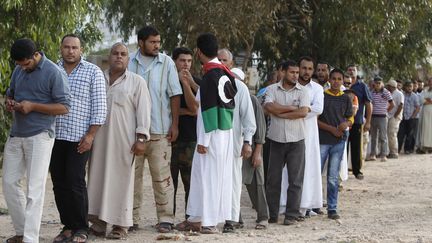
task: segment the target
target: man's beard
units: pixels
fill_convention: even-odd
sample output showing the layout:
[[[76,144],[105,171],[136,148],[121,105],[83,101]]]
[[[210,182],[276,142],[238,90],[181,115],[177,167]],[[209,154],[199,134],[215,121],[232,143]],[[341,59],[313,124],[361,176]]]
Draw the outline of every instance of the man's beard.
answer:
[[[144,55],[147,56],[155,57],[159,54],[154,54],[150,52],[144,51]]]

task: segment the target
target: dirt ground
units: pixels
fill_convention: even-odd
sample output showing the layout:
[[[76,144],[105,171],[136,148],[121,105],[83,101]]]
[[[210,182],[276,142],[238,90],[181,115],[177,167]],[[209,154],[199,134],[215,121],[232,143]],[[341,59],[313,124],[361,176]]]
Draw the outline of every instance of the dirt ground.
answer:
[[[327,219],[326,216],[315,216],[291,226],[277,225],[273,224],[269,226],[268,230],[258,231],[254,229],[255,212],[252,208],[245,190],[242,196],[242,212],[246,227],[232,234],[185,236],[178,232],[166,236],[177,236],[178,241],[207,242],[337,242],[355,243],[366,242],[376,243],[381,242],[398,243],[411,242],[432,242],[432,182],[431,178],[432,170],[432,154],[425,155],[401,155],[399,159],[385,162],[367,162],[364,168],[365,179],[361,181],[357,180],[351,175],[348,181],[343,183],[343,188],[339,198],[339,204],[341,219],[337,221]],[[148,178],[145,185],[145,200],[143,219],[140,223],[141,230],[130,234],[128,239],[122,242],[155,242],[159,235],[153,226],[156,222],[155,210],[149,176],[147,168],[145,176]],[[60,231],[61,226],[53,197],[52,185],[49,179],[47,187],[40,237],[40,242],[52,242],[53,237]],[[3,214],[0,218],[0,239],[3,240],[14,234],[10,217]],[[176,223],[180,222],[184,213],[183,193],[178,194],[177,216]],[[113,240],[90,237],[90,242],[117,242]],[[4,196],[0,193],[0,208],[5,208]],[[284,219],[281,215],[280,222]]]

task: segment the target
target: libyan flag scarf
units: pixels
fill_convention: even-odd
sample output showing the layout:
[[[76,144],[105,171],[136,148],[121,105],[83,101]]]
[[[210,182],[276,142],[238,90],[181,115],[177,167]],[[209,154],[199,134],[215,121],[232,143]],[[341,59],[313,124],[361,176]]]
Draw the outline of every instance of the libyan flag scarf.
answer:
[[[200,94],[201,110],[205,131],[207,133],[218,129],[221,130],[228,130],[232,128],[233,112],[235,106],[234,97],[237,92],[234,76],[229,69],[220,63],[209,62],[203,65],[204,73],[205,73],[200,84]]]

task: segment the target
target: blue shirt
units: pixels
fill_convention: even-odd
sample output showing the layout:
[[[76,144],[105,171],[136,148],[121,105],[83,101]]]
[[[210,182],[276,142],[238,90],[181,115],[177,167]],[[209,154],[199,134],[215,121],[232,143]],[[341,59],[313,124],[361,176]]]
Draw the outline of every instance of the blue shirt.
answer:
[[[414,112],[416,108],[420,106],[420,104],[418,96],[413,92],[412,92],[409,94],[405,92],[404,93],[404,99],[403,116],[403,120],[409,120]]]
[[[56,123],[56,139],[69,141],[72,142],[78,142],[87,132],[90,125],[102,125],[104,124],[107,112],[106,93],[106,82],[103,73],[100,68],[93,64],[82,59],[79,63],[68,76],[71,93],[71,108],[68,114],[57,116]],[[63,60],[61,60],[58,64],[60,68],[65,72]]]
[[[135,53],[131,54],[128,70],[137,74],[143,77],[147,83],[151,98],[152,105],[151,108],[151,124],[150,133],[153,134],[167,135],[172,122],[171,111],[170,98],[174,96],[182,94],[182,89],[179,81],[178,74],[175,64],[171,58],[163,53],[159,53],[154,60],[149,66],[145,67],[141,60],[140,56],[141,54],[139,50]]]
[[[67,78],[64,72],[59,69],[57,65],[48,59],[41,53],[42,57],[35,69],[29,73],[25,71],[18,65],[13,72],[10,86],[7,92],[7,96],[12,97],[17,103],[25,100],[36,103],[45,104],[52,104],[57,103],[65,105],[69,111],[70,105],[70,92]],[[33,111],[27,114],[23,114],[19,112],[14,112],[14,118],[10,134],[11,136],[22,137],[31,137],[47,130],[53,138],[55,131],[55,115],[49,115]]]
[[[372,98],[371,93],[367,86],[363,81],[359,80],[357,80],[357,82],[352,85],[351,88],[354,92],[358,99],[359,104],[357,113],[356,114],[354,120],[354,124],[363,124],[364,122],[364,117],[365,103],[373,101],[372,100]]]

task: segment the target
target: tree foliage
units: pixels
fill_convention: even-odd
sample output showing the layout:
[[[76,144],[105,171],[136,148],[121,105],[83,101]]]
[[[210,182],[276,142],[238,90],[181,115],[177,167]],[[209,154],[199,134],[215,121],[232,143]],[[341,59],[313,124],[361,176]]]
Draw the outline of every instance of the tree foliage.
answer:
[[[356,63],[373,72],[379,71],[383,77],[408,78],[416,74],[416,65],[426,65],[426,58],[429,54],[427,48],[432,37],[431,22],[432,7],[430,0],[415,0],[411,1],[399,0],[390,1],[378,0],[280,0],[259,1],[245,0],[234,1],[214,0],[184,0],[180,1],[170,0],[137,0],[132,2],[125,0],[107,0],[106,15],[108,20],[112,20],[111,27],[120,31],[126,40],[135,29],[147,24],[155,25],[161,32],[164,49],[168,51],[179,45],[194,47],[195,36],[208,30],[217,34],[223,46],[227,46],[235,52],[243,51],[249,60],[253,52],[259,55],[259,67],[263,70],[271,69],[278,61],[289,58],[296,59],[303,55],[310,55],[316,59],[328,61],[333,66],[344,67],[350,63]]]

